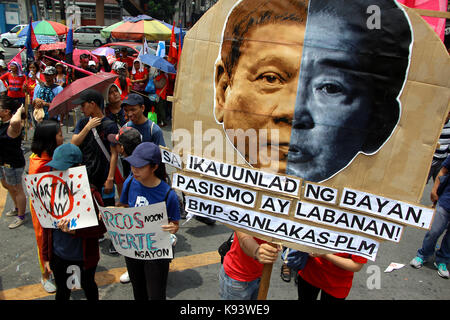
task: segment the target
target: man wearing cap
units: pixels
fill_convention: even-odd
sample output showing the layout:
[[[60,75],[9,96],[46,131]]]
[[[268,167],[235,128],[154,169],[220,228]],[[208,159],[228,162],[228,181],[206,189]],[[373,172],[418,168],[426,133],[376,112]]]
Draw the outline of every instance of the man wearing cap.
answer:
[[[89,72],[94,72],[90,69],[89,62],[89,55],[87,54],[81,54],[80,57],[80,68],[81,68]],[[73,79],[74,81],[85,77],[89,76],[89,73],[86,73],[81,71],[77,69],[74,69],[73,74]]]
[[[56,95],[63,91],[63,88],[55,83],[55,80],[57,72],[55,67],[51,66],[47,66],[43,73],[45,78],[45,82],[43,84],[39,83],[35,86],[33,98],[32,105],[35,109],[43,108],[45,114],[43,120],[49,119],[48,110],[51,103]]]
[[[73,100],[73,103],[81,105],[81,110],[85,116],[77,122],[71,142],[80,147],[83,154],[83,163],[86,167],[90,183],[94,185],[99,191],[103,190],[102,195],[105,205],[114,205],[114,196],[107,196],[114,193],[114,176],[117,164],[118,155],[115,149],[110,144],[108,140],[108,135],[118,133],[118,126],[112,121],[104,116],[104,103],[102,94],[93,89],[89,89],[82,92],[78,99]]]
[[[125,99],[122,104],[126,115],[128,116],[129,122],[124,125],[128,127],[132,127],[136,129],[141,133],[143,142],[152,142],[158,145],[166,146],[161,128],[155,123],[145,117],[144,112],[145,108],[144,101],[143,97],[134,93],[130,93]]]

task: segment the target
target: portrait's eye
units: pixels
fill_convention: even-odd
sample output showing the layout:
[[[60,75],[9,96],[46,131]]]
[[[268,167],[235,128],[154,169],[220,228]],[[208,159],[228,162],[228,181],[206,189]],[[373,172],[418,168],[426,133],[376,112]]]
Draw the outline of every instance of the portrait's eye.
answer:
[[[284,80],[282,77],[277,74],[273,73],[263,73],[257,77],[257,80],[262,80],[264,83],[273,85],[282,84]]]
[[[331,83],[327,83],[320,85],[317,89],[329,95],[333,95],[341,93],[343,91],[341,86],[337,84]]]

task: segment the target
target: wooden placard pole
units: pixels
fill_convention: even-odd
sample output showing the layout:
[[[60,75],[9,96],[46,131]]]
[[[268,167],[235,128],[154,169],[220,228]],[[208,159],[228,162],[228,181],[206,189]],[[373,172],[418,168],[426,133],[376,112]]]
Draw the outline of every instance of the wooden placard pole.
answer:
[[[257,300],[266,300],[268,292],[270,286],[270,282],[273,266],[273,264],[264,264],[258,294]],[[270,245],[276,248],[277,246],[276,244],[272,243],[270,243]]]

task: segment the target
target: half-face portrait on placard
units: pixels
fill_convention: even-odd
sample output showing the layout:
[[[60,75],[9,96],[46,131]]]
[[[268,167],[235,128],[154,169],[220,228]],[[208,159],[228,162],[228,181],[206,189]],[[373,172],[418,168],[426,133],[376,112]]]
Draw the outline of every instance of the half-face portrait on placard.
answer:
[[[242,0],[236,3],[229,15],[223,33],[220,53],[216,63],[215,76],[215,102],[214,113],[216,121],[222,124],[228,139],[249,164],[257,168],[268,166],[269,161],[264,162],[261,153],[278,160],[277,171],[316,182],[325,181],[349,165],[359,153],[370,155],[376,153],[390,137],[399,121],[401,110],[400,96],[406,80],[410,59],[410,51],[413,38],[411,26],[403,9],[392,0],[381,0],[371,1],[382,11],[382,22],[375,28],[368,26],[367,1],[357,0],[344,4],[338,0],[295,1]],[[246,144],[237,144],[239,133],[249,130],[267,130],[267,139],[264,143],[258,140],[261,135],[255,134],[255,141],[250,141]],[[256,154],[250,153],[252,144],[259,146]],[[270,140],[275,136],[277,141]]]
[[[321,183],[337,188],[346,187],[413,202],[420,201],[439,135],[448,113],[449,89],[449,56],[438,36],[414,10],[401,5],[396,0],[352,1],[330,0],[220,0],[202,16],[186,35],[178,68],[173,100],[173,149],[183,155],[190,154],[268,172],[297,177],[310,182]]]

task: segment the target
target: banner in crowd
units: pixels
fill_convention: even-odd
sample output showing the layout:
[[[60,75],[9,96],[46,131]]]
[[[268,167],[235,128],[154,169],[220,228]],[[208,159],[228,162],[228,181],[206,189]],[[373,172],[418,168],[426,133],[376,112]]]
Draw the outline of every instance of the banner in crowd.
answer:
[[[111,240],[117,252],[124,256],[137,259],[148,260],[168,258],[173,258],[172,246],[170,244],[170,233],[161,230],[161,226],[169,223],[168,221],[165,202],[161,202],[152,205],[129,208],[109,207],[99,207],[102,219],[106,227]]]
[[[85,166],[79,166],[63,171],[52,171],[44,173],[28,175],[24,176],[25,188],[29,197],[40,223],[43,228],[55,228],[59,220],[63,218],[70,219],[70,229],[79,229],[98,225],[97,219],[88,178]]]

